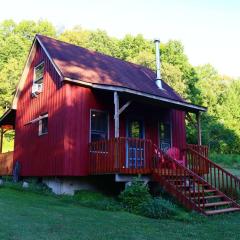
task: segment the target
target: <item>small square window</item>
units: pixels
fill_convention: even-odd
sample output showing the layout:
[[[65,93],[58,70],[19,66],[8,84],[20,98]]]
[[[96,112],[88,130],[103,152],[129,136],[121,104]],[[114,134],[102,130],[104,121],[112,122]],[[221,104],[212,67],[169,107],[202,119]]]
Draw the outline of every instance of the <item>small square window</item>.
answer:
[[[39,121],[39,136],[43,135],[48,133],[48,114],[44,114],[46,115],[41,115],[40,117],[41,119]]]

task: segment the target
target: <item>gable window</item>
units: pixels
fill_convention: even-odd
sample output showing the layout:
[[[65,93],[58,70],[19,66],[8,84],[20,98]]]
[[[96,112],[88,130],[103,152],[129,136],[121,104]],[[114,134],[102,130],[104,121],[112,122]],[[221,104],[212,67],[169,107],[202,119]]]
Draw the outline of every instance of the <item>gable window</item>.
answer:
[[[171,134],[171,124],[166,122],[159,122],[159,130],[158,128],[159,134],[159,145],[160,149],[164,151],[165,152],[170,148],[171,148],[172,143]]]
[[[45,115],[41,115],[39,118],[39,136],[43,135],[48,133],[48,114],[43,114]]]
[[[105,140],[108,139],[108,113],[103,111],[93,110],[91,110],[90,114],[91,118],[90,122],[91,126],[90,138],[90,142],[101,140]]]
[[[32,90],[32,94],[35,95],[40,93],[41,91],[42,93],[43,88],[43,84],[44,68],[44,62],[41,62],[41,63],[36,66],[35,65],[34,72],[34,76]]]

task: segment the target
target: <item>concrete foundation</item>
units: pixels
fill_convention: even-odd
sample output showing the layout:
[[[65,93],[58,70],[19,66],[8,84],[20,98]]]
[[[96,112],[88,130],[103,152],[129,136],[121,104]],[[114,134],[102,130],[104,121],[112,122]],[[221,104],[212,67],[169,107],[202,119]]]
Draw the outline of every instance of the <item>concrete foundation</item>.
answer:
[[[53,193],[60,195],[60,194],[73,195],[74,195],[75,191],[80,190],[96,190],[96,189],[93,184],[92,185],[88,178],[43,178],[43,180],[42,182],[46,184],[48,187],[52,189]]]

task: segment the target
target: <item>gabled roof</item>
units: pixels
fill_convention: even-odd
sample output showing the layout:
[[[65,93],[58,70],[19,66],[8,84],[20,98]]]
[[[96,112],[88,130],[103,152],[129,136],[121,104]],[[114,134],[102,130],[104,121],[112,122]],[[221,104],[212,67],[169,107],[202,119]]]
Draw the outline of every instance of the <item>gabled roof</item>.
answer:
[[[186,107],[187,110],[200,111],[206,111],[206,108],[192,104],[187,102],[169,86],[163,81],[162,85],[164,90],[159,89],[155,83],[155,78],[156,76],[154,72],[148,68],[128,62],[94,51],[48,37],[40,35],[36,35],[28,60],[26,66],[29,66],[28,62],[31,60],[36,42],[38,42],[41,46],[61,77],[62,81],[69,81],[89,86],[95,88],[124,92],[143,96],[182,107]],[[16,94],[13,104],[16,107],[18,92],[21,91],[21,79],[20,84],[20,87]]]
[[[96,84],[107,85],[119,87],[123,87],[134,90],[151,94],[158,96],[175,100],[185,102],[173,89],[163,82],[163,88],[166,90],[159,90],[155,83],[156,74],[151,70],[145,67],[125,61],[84,48],[41,35],[37,35],[38,38],[44,46],[54,62],[59,69],[63,76],[63,77]]]

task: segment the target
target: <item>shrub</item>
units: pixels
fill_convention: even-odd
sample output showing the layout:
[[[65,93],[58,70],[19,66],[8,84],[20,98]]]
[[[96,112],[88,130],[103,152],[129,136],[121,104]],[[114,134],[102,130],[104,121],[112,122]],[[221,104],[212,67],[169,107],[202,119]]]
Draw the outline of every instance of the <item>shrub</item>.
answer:
[[[148,186],[143,183],[139,178],[134,178],[133,181],[130,186],[127,186],[125,190],[120,194],[119,198],[123,205],[127,210],[131,212],[135,212],[135,213],[139,211],[140,205],[150,200],[151,198],[151,196],[149,192]]]
[[[141,213],[141,215],[143,215],[147,217],[159,219],[162,218],[168,218],[177,214],[177,210],[175,205],[171,202],[162,198],[153,198],[145,202],[140,205]]]

